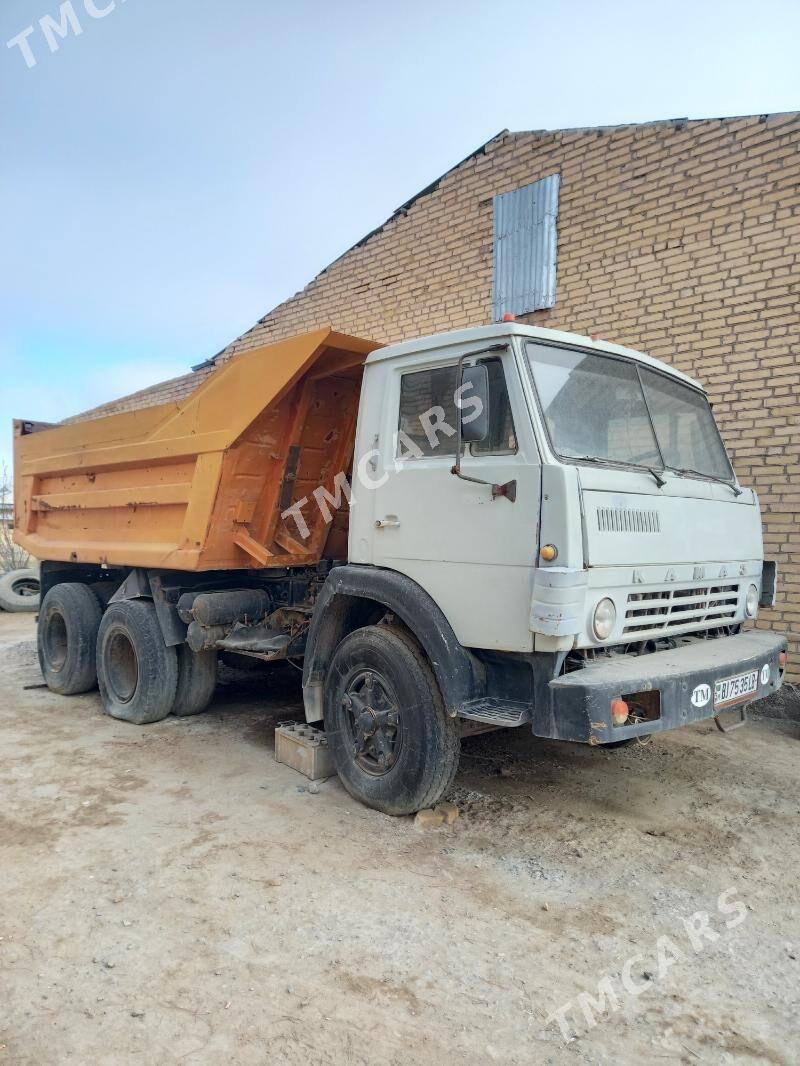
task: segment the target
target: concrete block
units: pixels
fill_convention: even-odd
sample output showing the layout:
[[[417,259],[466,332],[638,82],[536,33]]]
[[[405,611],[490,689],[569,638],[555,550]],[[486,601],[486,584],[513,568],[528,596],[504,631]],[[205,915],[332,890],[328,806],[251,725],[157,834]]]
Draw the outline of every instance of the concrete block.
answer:
[[[327,739],[323,730],[303,723],[283,723],[275,729],[275,760],[291,767],[313,781],[321,780],[333,776],[336,772],[332,756],[327,745]]]
[[[459,808],[454,804],[448,802],[444,802],[437,805],[433,810],[442,814],[445,824],[449,825],[453,824],[459,815]]]
[[[443,825],[445,820],[444,814],[438,809],[425,809],[418,812],[415,817],[414,822],[415,828],[419,830],[425,830],[439,827]]]

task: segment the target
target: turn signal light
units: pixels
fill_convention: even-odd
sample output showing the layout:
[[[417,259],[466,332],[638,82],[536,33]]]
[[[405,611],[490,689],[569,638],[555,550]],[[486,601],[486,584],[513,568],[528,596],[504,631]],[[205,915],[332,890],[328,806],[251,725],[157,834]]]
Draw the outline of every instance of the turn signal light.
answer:
[[[540,556],[544,561],[549,562],[555,560],[558,554],[556,546],[552,544],[545,544],[540,550]]]
[[[627,722],[629,715],[629,706],[623,699],[614,699],[611,703],[611,717],[613,726],[622,726]]]
[[[779,669],[781,673],[785,670],[787,658],[787,652],[784,650],[779,653],[778,661]]]

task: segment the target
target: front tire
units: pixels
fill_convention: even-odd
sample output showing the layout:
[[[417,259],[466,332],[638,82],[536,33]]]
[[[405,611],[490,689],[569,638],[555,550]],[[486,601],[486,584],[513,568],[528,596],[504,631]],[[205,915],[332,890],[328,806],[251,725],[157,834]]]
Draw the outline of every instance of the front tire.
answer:
[[[102,608],[95,594],[87,585],[78,583],[61,583],[51,588],[45,596],[39,615],[37,633],[37,651],[43,678],[51,691],[64,695],[72,695],[87,692],[97,685],[96,660],[96,642],[102,615]]]
[[[177,649],[166,646],[152,602],[143,600],[113,602],[107,609],[100,625],[97,643],[97,673],[100,691],[106,713],[115,718],[137,724],[147,724],[163,720],[170,712],[174,704],[178,679]]]
[[[460,750],[460,732],[457,720],[448,716],[433,672],[415,640],[402,629],[382,625],[363,628],[346,636],[336,649],[326,677],[324,709],[325,731],[340,779],[349,793],[366,805],[390,815],[410,814],[435,804],[449,787],[457,770]]]

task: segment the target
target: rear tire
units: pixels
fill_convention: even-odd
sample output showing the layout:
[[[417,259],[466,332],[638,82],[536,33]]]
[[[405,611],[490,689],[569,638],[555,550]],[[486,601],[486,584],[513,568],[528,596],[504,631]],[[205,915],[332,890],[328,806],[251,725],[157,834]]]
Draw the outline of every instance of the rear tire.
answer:
[[[37,635],[38,658],[44,680],[51,691],[64,695],[72,695],[87,692],[97,685],[96,660],[97,635],[102,616],[102,608],[93,591],[86,585],[78,583],[63,583],[53,586],[44,598],[39,615]]]
[[[460,730],[458,720],[447,715],[434,674],[416,641],[402,629],[382,625],[363,628],[346,636],[336,649],[326,677],[324,711],[325,731],[340,779],[349,793],[366,805],[390,815],[407,815],[435,804],[449,787],[457,770],[460,750]]]
[[[191,716],[205,711],[213,699],[217,681],[217,651],[212,649],[195,653],[187,644],[177,646],[178,680],[172,713],[177,716]]]
[[[33,569],[28,568],[12,570],[0,576],[0,609],[13,613],[34,612],[38,610],[40,599],[40,581],[38,572]]]
[[[110,604],[101,621],[97,643],[97,673],[100,691],[106,713],[115,718],[137,724],[146,724],[160,721],[170,713],[174,704],[178,680],[178,667],[176,649],[165,645],[153,602],[145,600],[128,600]]]

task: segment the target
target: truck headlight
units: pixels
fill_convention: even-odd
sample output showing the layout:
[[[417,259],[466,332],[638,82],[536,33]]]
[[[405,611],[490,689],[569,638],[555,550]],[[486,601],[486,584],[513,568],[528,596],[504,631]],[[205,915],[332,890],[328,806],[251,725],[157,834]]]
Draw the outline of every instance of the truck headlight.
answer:
[[[745,605],[745,611],[748,618],[754,618],[757,616],[759,600],[759,592],[756,586],[751,584],[747,591]]]
[[[612,600],[608,598],[604,598],[598,602],[595,608],[592,620],[592,627],[595,637],[599,640],[606,640],[612,633],[616,620],[616,609]]]

